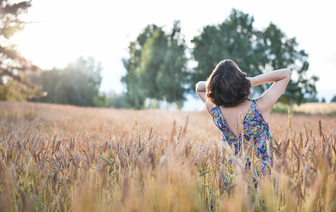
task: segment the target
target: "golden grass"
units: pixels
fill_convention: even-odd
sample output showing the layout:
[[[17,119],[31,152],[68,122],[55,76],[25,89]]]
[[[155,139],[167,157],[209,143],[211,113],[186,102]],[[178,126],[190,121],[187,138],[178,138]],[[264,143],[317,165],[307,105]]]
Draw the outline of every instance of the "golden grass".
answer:
[[[296,105],[293,106],[293,110],[300,112],[311,114],[336,114],[336,103],[332,102],[334,103],[309,103],[301,104],[300,106]]]
[[[0,211],[210,211],[210,193],[213,193],[214,211],[336,211],[336,177],[335,173],[336,163],[336,136],[335,132],[336,122],[334,118],[319,116],[292,115],[290,122],[291,127],[288,131],[288,116],[281,114],[270,114],[270,125],[274,139],[274,163],[271,175],[258,179],[258,188],[256,192],[251,183],[251,173],[243,168],[243,161],[227,152],[220,158],[220,133],[205,111],[195,112],[148,110],[141,111],[91,108],[32,103],[0,102]],[[234,172],[230,188],[225,188],[221,179],[222,172]],[[233,160],[233,166],[226,162],[229,155]],[[258,166],[256,157],[252,166]],[[226,165],[218,166],[220,160]]]
[[[336,116],[336,103],[332,102],[333,103],[319,103],[315,102],[313,103],[305,103],[300,105],[296,105],[296,104],[292,106],[292,111],[297,112],[295,113],[300,113],[312,115],[323,115]],[[286,110],[288,106],[284,104],[280,103],[277,103],[276,106],[277,108],[282,110]]]

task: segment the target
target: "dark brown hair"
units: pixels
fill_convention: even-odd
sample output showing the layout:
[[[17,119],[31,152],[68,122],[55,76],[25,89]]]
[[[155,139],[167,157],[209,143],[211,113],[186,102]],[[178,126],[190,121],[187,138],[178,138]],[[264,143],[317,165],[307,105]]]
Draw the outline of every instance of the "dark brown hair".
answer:
[[[207,80],[207,84],[206,95],[209,100],[214,104],[218,106],[231,107],[238,105],[246,100],[250,94],[250,89],[251,85],[250,81],[246,77],[246,73],[242,72],[236,64],[231,60],[222,60],[216,67],[211,74]]]

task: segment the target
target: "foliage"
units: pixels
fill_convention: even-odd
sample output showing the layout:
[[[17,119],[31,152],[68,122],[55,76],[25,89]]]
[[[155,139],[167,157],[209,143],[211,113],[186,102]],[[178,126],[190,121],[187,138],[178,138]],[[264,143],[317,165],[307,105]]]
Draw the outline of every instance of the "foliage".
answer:
[[[334,130],[334,118],[315,116],[294,116],[288,120],[288,115],[271,114],[270,122],[274,139],[272,149],[274,161],[270,175],[256,177],[259,189],[255,190],[250,171],[245,169],[243,157],[250,154],[249,150],[245,151],[241,157],[235,157],[220,144],[220,134],[205,111],[196,112],[145,110],[141,111],[91,108],[35,103],[0,102],[0,179],[0,211],[181,211],[210,211],[210,201],[212,196],[215,211],[335,211],[336,181],[336,136]],[[252,155],[251,166],[260,168],[257,155]],[[229,177],[229,187],[225,187],[222,178],[224,172]]]
[[[146,97],[157,99],[160,99],[159,91],[161,86],[155,82],[162,64],[163,64],[165,58],[166,50],[168,43],[165,33],[159,26],[154,32],[152,36],[147,39],[142,49],[139,73],[140,87]]]
[[[259,74],[278,69],[288,67],[294,72],[293,76],[298,76],[298,79],[291,79],[283,96],[282,101],[289,103],[300,103],[304,102],[306,97],[316,95],[316,90],[315,83],[319,78],[313,75],[310,79],[307,75],[309,64],[307,60],[308,54],[303,50],[297,50],[298,44],[295,38],[288,38],[282,30],[272,23],[265,29],[260,31],[253,27],[254,17],[240,11],[233,9],[228,18],[222,23],[217,25],[205,26],[201,34],[193,38],[192,43],[194,44],[193,55],[198,64],[194,71],[192,79],[192,85],[195,85],[198,81],[207,79],[218,62],[224,59],[231,59],[235,61],[241,69],[250,76],[254,76]],[[267,89],[269,85],[256,87],[255,92],[259,94]]]
[[[21,101],[37,96],[41,96],[44,94],[38,91],[39,87],[36,85],[31,83],[27,75],[28,74],[39,72],[39,68],[23,57],[18,51],[16,45],[11,42],[10,38],[17,32],[21,31],[27,23],[19,19],[20,14],[26,13],[28,9],[31,5],[31,1],[25,1],[18,3],[11,3],[7,0],[1,0],[0,3],[0,70],[0,100],[21,100]]]
[[[326,103],[326,100],[323,96],[321,100],[322,103]]]
[[[331,102],[336,102],[336,94],[331,100]]]
[[[59,69],[54,68],[51,70],[47,70],[41,73],[40,75],[40,79],[43,91],[47,93],[47,95],[42,98],[36,99],[38,101],[42,102],[57,103],[56,98],[56,85],[61,81],[62,77],[62,71]]]
[[[106,96],[108,100],[108,104],[107,107],[110,108],[129,108],[129,105],[126,100],[126,95],[124,93],[118,94],[114,92],[111,92],[106,95]]]
[[[95,101],[95,106],[101,108],[107,107],[109,104],[109,100],[107,96],[103,93],[100,94],[96,96],[95,95],[94,103]]]
[[[99,87],[102,79],[100,74],[101,68],[100,64],[96,64],[93,58],[88,58],[86,61],[83,57],[79,57],[76,62],[69,64],[66,68],[62,69],[53,69],[49,71],[46,71],[41,74],[41,82],[43,87],[43,91],[47,91],[48,95],[36,101],[64,104],[68,104],[82,106],[97,106],[102,107],[107,105],[107,103],[103,96],[99,96]]]
[[[184,37],[181,33],[180,21],[175,21],[171,34],[168,35],[168,45],[167,49],[165,53],[164,60],[160,67],[160,70],[156,78],[156,82],[159,86],[159,95],[164,97],[166,101],[171,103],[174,102],[178,104],[181,109],[184,99],[184,95],[186,88],[187,69],[186,67],[187,59],[185,55],[186,45]]]
[[[123,76],[121,80],[126,86],[127,92],[126,94],[127,98],[127,102],[134,108],[139,109],[143,107],[143,104],[146,98],[146,96],[143,92],[140,85],[139,72],[141,60],[142,53],[142,49],[146,42],[149,37],[152,37],[157,27],[156,25],[148,25],[143,31],[143,32],[139,34],[136,40],[130,43],[128,50],[130,57],[129,59],[124,58],[122,61],[125,68],[127,72],[125,76]]]
[[[315,102],[319,102],[319,99],[315,97],[316,98],[312,97],[311,98],[307,98],[306,101],[308,103]]]
[[[253,27],[254,18],[237,10],[232,10],[232,12],[228,18],[222,23],[218,25],[209,25],[204,27],[202,33],[194,38],[191,43],[194,43],[193,55],[198,64],[195,70],[192,80],[194,84],[201,80],[205,80],[210,74],[219,61],[228,58],[232,58],[239,66],[242,70],[252,75],[257,75],[263,72],[258,68],[266,62],[266,57],[264,57],[261,44],[260,43],[256,36],[260,36],[258,31],[256,31]]]
[[[272,66],[274,70],[279,69],[286,67],[291,68],[292,72],[292,76],[298,76],[298,79],[291,79],[288,84],[284,94],[282,95],[287,98],[287,103],[297,103],[299,104],[305,102],[306,98],[314,97],[317,93],[315,84],[319,78],[314,75],[310,77],[307,76],[307,72],[309,67],[308,58],[308,54],[303,50],[297,50],[298,44],[295,37],[291,38],[287,38],[284,32],[275,25],[271,23],[270,24],[263,33],[263,37],[262,37],[265,50],[268,59],[267,63]]]
[[[122,82],[126,84],[127,90],[126,96],[129,104],[134,108],[142,108],[146,98],[151,98],[159,100],[165,100],[168,102],[184,102],[184,97],[186,78],[186,64],[187,60],[184,51],[185,53],[186,46],[184,38],[181,32],[180,22],[175,20],[173,28],[171,33],[166,33],[162,27],[158,27],[155,25],[148,25],[143,32],[139,34],[136,41],[131,42],[128,50],[130,54],[130,59],[123,59],[124,66],[128,73],[122,78]]]
[[[27,81],[24,83],[14,80],[10,80],[3,84],[0,84],[0,101],[26,101],[28,96],[29,97],[42,96],[42,92],[39,92],[35,90],[39,88],[39,87],[30,83],[31,82]],[[29,83],[29,85],[25,84]],[[25,80],[27,80],[26,77]]]

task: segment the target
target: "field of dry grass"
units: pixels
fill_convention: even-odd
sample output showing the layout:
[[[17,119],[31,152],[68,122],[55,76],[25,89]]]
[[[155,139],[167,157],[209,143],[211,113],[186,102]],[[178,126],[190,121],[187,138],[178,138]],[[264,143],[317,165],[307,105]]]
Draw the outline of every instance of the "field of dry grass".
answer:
[[[335,117],[336,115],[336,103],[334,102],[328,103],[315,102],[311,103],[306,103],[299,105],[294,105],[293,104],[292,109],[294,112],[308,115],[326,115]],[[279,103],[277,103],[276,106],[278,109],[283,110],[287,110],[287,105]]]
[[[309,103],[301,104],[300,106],[296,105],[293,108],[294,111],[300,112],[312,114],[324,114],[322,115],[329,114],[336,114],[336,103],[334,102],[332,103]]]
[[[336,149],[335,118],[317,115],[292,115],[289,122],[288,115],[273,113],[270,117],[270,125],[274,140],[274,163],[271,174],[265,177],[256,177],[258,189],[254,189],[251,180],[251,171],[243,169],[243,161],[226,152],[220,158],[220,133],[205,111],[194,112],[150,110],[135,111],[131,110],[103,109],[32,103],[0,102],[0,211],[210,211],[210,193],[215,211],[336,211]],[[233,173],[229,188],[225,187],[220,177],[222,172]],[[233,158],[233,165],[226,162],[228,157]],[[258,167],[258,158],[254,159],[253,166]],[[218,166],[218,161],[222,161],[225,166]],[[248,155],[249,151],[242,153]]]

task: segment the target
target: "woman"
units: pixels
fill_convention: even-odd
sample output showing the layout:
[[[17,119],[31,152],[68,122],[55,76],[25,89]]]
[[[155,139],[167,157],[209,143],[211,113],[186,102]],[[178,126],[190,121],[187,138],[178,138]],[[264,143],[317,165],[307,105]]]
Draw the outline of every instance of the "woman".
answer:
[[[265,175],[267,166],[272,165],[272,158],[267,149],[267,145],[270,145],[272,137],[268,122],[270,113],[274,105],[285,89],[290,79],[291,73],[289,68],[274,71],[253,77],[246,77],[246,73],[242,72],[236,64],[231,60],[222,60],[216,67],[206,81],[201,81],[196,84],[196,92],[205,105],[207,111],[213,119],[214,123],[221,131],[222,147],[233,150],[235,156],[239,155],[242,149],[246,149],[250,144],[250,142],[254,142],[253,149],[257,158],[261,159],[261,170],[263,175]],[[261,96],[255,100],[251,100],[247,97],[250,95],[250,87],[262,84],[272,82],[274,84]],[[248,158],[245,158],[247,168],[251,163]],[[259,174],[259,170],[255,170],[256,174]]]

